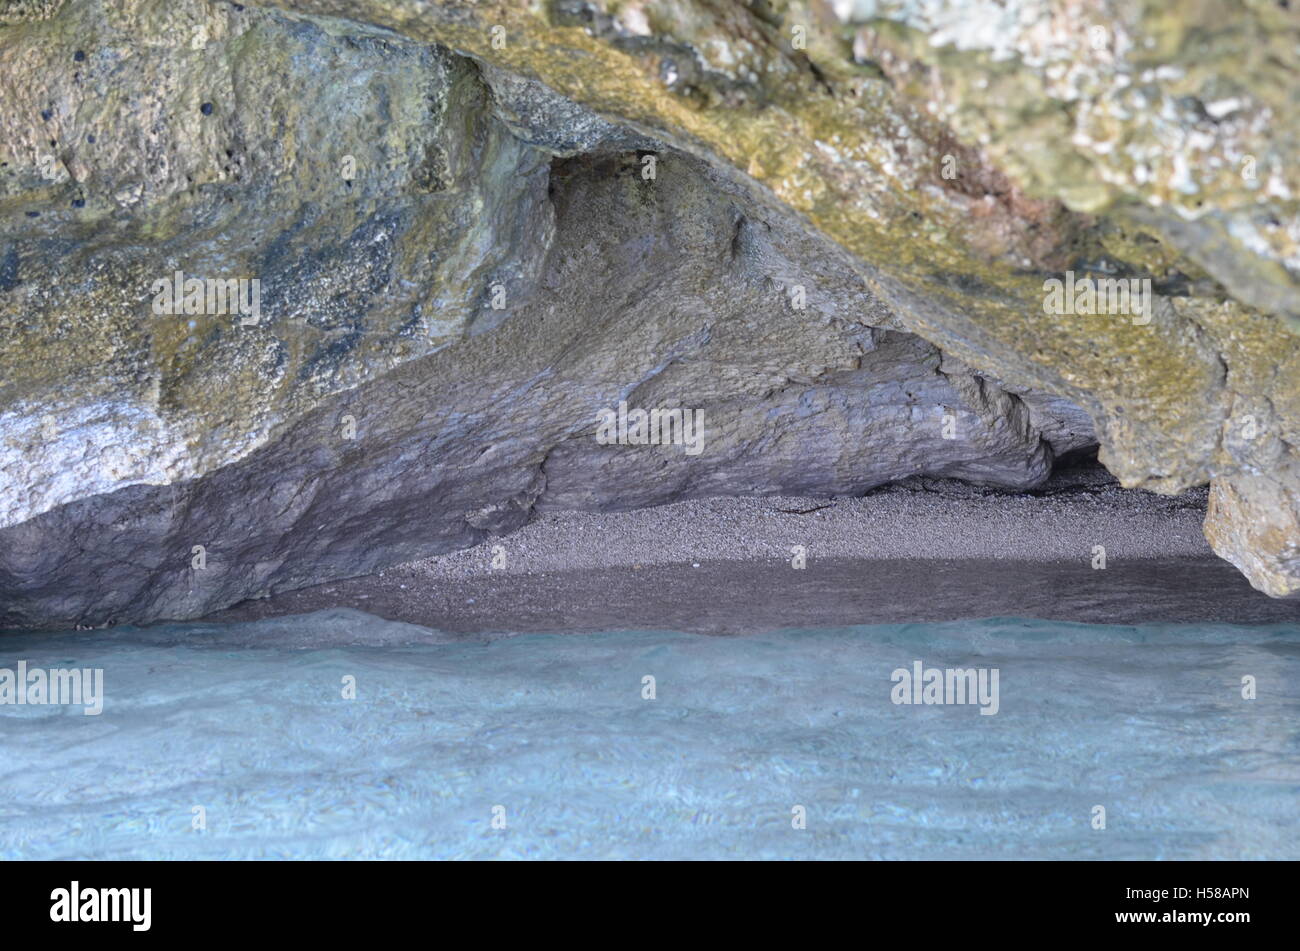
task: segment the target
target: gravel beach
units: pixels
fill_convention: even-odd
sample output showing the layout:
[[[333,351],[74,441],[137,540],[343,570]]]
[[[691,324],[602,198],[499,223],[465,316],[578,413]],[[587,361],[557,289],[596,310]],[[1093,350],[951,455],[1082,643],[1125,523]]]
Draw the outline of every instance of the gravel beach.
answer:
[[[479,637],[522,632],[665,629],[725,635],[792,627],[1019,616],[1099,623],[1196,622],[1261,623],[1300,622],[1300,604],[1273,600],[1255,591],[1232,567],[1215,557],[1201,534],[1205,490],[1169,497],[1121,488],[1098,466],[1061,472],[1035,493],[1007,493],[944,480],[911,479],[858,497],[823,500],[788,497],[704,499],[621,513],[546,512],[516,533],[464,550],[388,569],[380,573],[243,603],[209,618],[215,621],[252,620],[338,608],[354,609],[454,635]],[[1105,548],[1105,568],[1094,568],[1098,546]],[[797,545],[803,547],[805,568],[795,568]]]

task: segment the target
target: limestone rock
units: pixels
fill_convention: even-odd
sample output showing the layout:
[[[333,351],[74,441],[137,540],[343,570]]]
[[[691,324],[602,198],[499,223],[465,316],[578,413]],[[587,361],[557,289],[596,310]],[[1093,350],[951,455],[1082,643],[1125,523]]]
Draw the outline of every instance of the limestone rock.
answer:
[[[0,626],[60,626],[198,616],[238,601],[464,547],[521,526],[540,508],[624,508],[712,494],[857,492],[909,474],[948,475],[1014,488],[1038,485],[1049,473],[1055,450],[1039,426],[1060,434],[1079,422],[1045,404],[1037,410],[966,368],[947,364],[934,346],[890,326],[891,316],[831,248],[777,217],[769,220],[692,158],[663,153],[657,181],[645,181],[636,152],[556,159],[538,196],[553,217],[536,286],[493,327],[322,401],[269,444],[202,477],[163,486],[139,485],[69,503],[0,531]],[[638,407],[686,407],[704,414],[703,452],[688,455],[685,445],[602,445],[596,438],[601,413],[622,403]],[[792,306],[791,287],[811,289],[804,310]],[[1095,438],[1083,427],[1061,446]]]
[[[1013,487],[1036,486],[1057,456],[1099,440],[1103,462],[1127,484],[1171,492],[1215,480],[1206,536],[1260,588],[1275,596],[1300,592],[1299,366],[1294,147],[1295,26],[1269,5],[1213,0],[1183,10],[1144,0],[1116,14],[1105,0],[1077,0],[1065,15],[1046,0],[714,3],[709,0],[281,0],[265,7],[201,0],[73,0],[0,6],[0,625],[48,625],[195,616],[236,601],[462,546],[521,525],[540,507],[629,507],[715,493],[850,493],[911,474],[946,475]],[[603,445],[595,439],[598,414],[620,404],[702,410],[709,451]],[[183,278],[259,280],[257,314],[154,312],[158,286],[179,271]],[[1150,283],[1133,313],[1052,312],[1046,282],[1071,276]]]

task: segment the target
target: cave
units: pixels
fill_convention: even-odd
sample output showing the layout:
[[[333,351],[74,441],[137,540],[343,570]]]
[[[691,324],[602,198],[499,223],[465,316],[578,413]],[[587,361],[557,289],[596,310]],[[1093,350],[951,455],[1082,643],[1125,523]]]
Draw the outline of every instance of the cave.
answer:
[[[76,862],[258,859],[661,859],[1242,860],[1298,857],[1293,726],[1300,626],[1300,301],[1294,77],[1300,26],[1285,6],[1216,0],[1173,11],[1147,3],[810,0],[266,0],[0,0],[0,752],[0,859],[47,860],[53,888],[76,894]]]

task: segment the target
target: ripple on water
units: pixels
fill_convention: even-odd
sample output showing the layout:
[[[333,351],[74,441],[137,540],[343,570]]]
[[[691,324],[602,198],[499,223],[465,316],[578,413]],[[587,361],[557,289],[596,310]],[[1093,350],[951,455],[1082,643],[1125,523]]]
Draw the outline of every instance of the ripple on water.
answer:
[[[0,706],[0,858],[108,858],[585,857],[678,858],[1298,858],[1300,628],[1211,625],[1101,626],[1014,619],[853,627],[722,638],[662,632],[522,636],[486,642],[402,643],[385,621],[352,612],[345,623],[375,626],[382,647],[262,647],[252,625],[170,625],[89,635],[7,635],[0,667],[103,667],[106,697],[102,716],[84,717],[78,708]],[[998,668],[999,712],[983,717],[976,706],[910,706],[891,703],[891,672],[919,659],[928,667]],[[276,621],[277,644],[311,644],[316,631],[341,619],[309,615]],[[1256,678],[1258,699],[1242,699],[1242,676]],[[1106,830],[1091,828],[1096,805],[1106,807]],[[806,808],[806,829],[792,828],[794,806]],[[356,678],[356,700],[342,697],[344,677]],[[646,676],[655,677],[655,700],[642,699]],[[195,807],[204,809],[207,829],[192,829]]]

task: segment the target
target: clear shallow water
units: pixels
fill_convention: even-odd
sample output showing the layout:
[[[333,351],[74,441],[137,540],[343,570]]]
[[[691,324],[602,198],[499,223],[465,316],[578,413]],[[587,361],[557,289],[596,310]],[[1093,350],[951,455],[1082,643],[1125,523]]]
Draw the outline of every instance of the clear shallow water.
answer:
[[[1203,625],[1120,627],[1004,619],[936,624],[897,624],[724,638],[657,632],[580,636],[530,635],[493,641],[399,644],[425,632],[350,611],[248,625],[170,625],[109,633],[0,636],[0,667],[103,667],[106,697],[102,716],[85,717],[77,707],[0,706],[0,858],[1048,858],[1300,858],[1300,628]],[[976,706],[893,705],[890,672],[920,659],[929,667],[998,667],[1000,711],[983,717]],[[351,631],[381,646],[325,646]],[[1241,699],[1241,677],[1257,678],[1258,700]],[[791,828],[794,805],[807,808],[807,829]],[[1093,806],[1105,805],[1107,829],[1091,828]],[[194,806],[206,809],[207,831],[191,829]],[[299,647],[251,647],[270,634]],[[645,675],[656,677],[657,699],[641,699]],[[357,699],[342,698],[344,676],[356,677]],[[493,829],[493,806],[503,806],[506,829]]]

